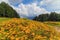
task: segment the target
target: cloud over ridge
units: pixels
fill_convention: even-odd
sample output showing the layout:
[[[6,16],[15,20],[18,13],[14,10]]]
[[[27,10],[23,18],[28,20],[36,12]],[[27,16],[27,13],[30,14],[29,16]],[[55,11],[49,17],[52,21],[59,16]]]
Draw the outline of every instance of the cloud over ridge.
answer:
[[[29,0],[31,1],[25,0],[0,0],[0,3],[3,1],[7,3],[13,7],[21,17],[26,17],[27,18],[36,16],[43,13],[47,13],[55,11],[56,12],[60,12],[60,0]],[[26,2],[28,3],[26,4],[24,4],[23,1]],[[32,2],[33,1],[35,2]],[[31,2],[31,3],[30,4],[30,2]]]

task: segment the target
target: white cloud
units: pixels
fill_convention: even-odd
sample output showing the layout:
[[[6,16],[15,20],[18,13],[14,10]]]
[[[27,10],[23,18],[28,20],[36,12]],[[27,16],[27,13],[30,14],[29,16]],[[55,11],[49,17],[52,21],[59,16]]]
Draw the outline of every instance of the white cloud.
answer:
[[[0,0],[0,3],[3,1],[7,3],[14,8],[21,17],[33,17],[43,13],[48,13],[46,12],[51,11],[60,12],[60,0],[43,0],[39,2],[41,3],[37,3],[37,0],[33,0],[36,2],[30,4],[24,5],[26,4],[20,3],[24,0]],[[15,5],[18,4],[20,5],[18,7],[12,6]],[[40,7],[43,6],[45,6],[45,8],[41,7],[43,8]],[[40,6],[36,6],[39,5],[40,5]],[[46,11],[47,10],[49,11]]]
[[[0,0],[0,4],[2,1],[3,0]]]
[[[0,0],[0,4],[2,2],[10,3],[9,2],[8,0]]]
[[[9,2],[11,5],[15,5],[19,4],[24,0],[9,0]]]
[[[49,10],[56,11],[60,10],[60,0],[43,0],[40,2],[40,6],[47,6],[45,7]]]
[[[18,8],[12,7],[14,8],[15,8],[15,9],[19,14],[21,17],[33,17],[43,13],[47,13],[49,12],[44,9],[45,8],[40,8],[39,5],[38,7],[36,3],[32,3],[32,4],[25,5],[22,3],[21,3]]]
[[[5,2],[9,4],[14,5],[20,4],[23,0],[0,0],[0,4],[1,2]]]

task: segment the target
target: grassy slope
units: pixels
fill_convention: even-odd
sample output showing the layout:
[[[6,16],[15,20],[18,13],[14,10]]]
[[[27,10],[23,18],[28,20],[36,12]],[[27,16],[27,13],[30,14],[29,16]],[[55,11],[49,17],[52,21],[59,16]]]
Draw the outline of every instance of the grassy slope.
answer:
[[[60,27],[60,22],[54,22],[50,21],[52,22],[43,22],[45,23],[52,26],[59,27]]]
[[[0,23],[4,21],[7,21],[11,18],[4,18],[0,17]]]
[[[2,24],[0,24],[0,39],[2,39],[6,40],[7,39],[8,40],[9,39],[13,40],[11,39],[17,39],[26,40],[30,40],[28,39],[33,40],[60,40],[60,39],[59,35],[58,37],[59,33],[55,31],[53,27],[47,25],[40,22],[30,20],[24,19],[9,19],[11,20],[4,18],[6,19],[2,18],[0,19],[2,22]],[[9,20],[10,21],[5,21],[5,20]]]

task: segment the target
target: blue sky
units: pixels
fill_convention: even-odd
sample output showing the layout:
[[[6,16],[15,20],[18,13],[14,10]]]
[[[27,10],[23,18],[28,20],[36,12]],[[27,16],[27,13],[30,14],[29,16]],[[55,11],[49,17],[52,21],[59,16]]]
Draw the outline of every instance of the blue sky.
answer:
[[[22,3],[26,4],[30,4],[34,2],[40,2],[42,0],[23,0]]]
[[[7,3],[16,10],[18,14],[22,17],[26,17],[26,18],[38,16],[39,14],[46,13],[54,12],[54,11],[59,13],[60,11],[60,0],[0,0],[0,3],[3,1]]]

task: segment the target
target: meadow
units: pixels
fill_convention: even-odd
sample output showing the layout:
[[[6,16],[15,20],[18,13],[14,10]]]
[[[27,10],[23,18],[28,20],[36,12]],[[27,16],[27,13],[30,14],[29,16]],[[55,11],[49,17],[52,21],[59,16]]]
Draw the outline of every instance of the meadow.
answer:
[[[8,21],[10,18],[8,18],[0,17],[0,23],[4,21]]]
[[[54,28],[53,26],[49,26],[48,24],[40,22],[35,21],[22,18],[18,19],[20,18],[0,18],[0,23],[1,21],[0,26],[0,40],[60,40],[60,35],[59,34],[60,32],[57,32]]]
[[[60,27],[60,22],[58,21],[59,22],[54,21],[56,22],[51,21],[49,22],[43,22],[45,23],[52,26],[59,27]]]

